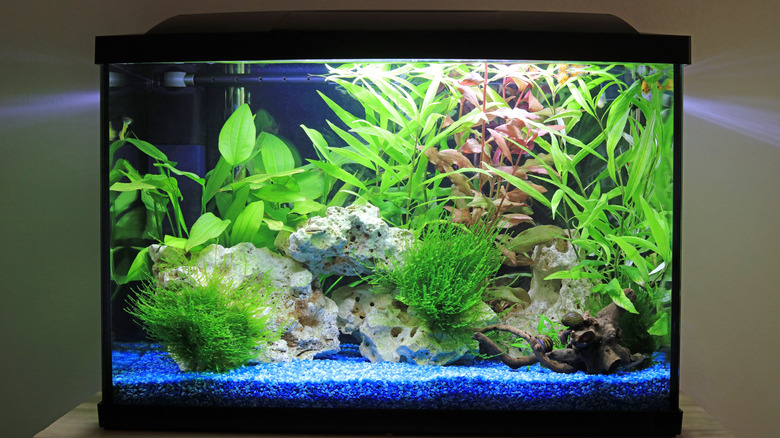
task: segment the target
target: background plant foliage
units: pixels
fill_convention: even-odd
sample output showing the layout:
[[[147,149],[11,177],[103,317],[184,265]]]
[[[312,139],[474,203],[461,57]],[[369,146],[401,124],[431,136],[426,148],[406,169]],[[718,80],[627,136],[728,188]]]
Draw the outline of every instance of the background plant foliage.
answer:
[[[335,83],[361,104],[364,113],[356,116],[325,95],[321,96],[348,131],[329,121],[329,126],[343,143],[329,144],[320,132],[303,126],[322,159],[309,161],[328,175],[327,191],[321,198],[330,205],[340,205],[348,199],[372,203],[380,208],[383,219],[398,227],[413,228],[442,216],[443,209],[450,211],[454,221],[469,225],[481,222],[507,230],[522,224],[533,224],[529,198],[545,191],[544,187],[526,181],[532,192],[516,186],[510,190],[503,177],[494,172],[489,163],[526,180],[528,173],[547,171],[534,160],[523,157],[524,151],[510,146],[498,132],[503,130],[519,134],[523,118],[530,117],[545,122],[553,114],[559,117],[579,115],[577,111],[552,110],[544,112],[529,92],[527,65],[428,63],[396,64],[376,63],[331,67],[326,79]],[[505,262],[517,266],[531,263],[518,249],[528,248],[529,241],[552,238],[548,229],[538,234],[532,231],[504,243]],[[533,131],[520,141],[525,144],[548,131]],[[523,95],[517,91],[520,83],[527,92]]]
[[[312,214],[321,211],[325,206],[312,198],[322,192],[317,186],[322,183],[321,172],[304,173],[297,150],[281,138],[268,132],[257,133],[256,122],[247,104],[237,108],[220,129],[218,146],[220,157],[214,168],[203,177],[176,169],[176,164],[154,145],[139,139],[123,138],[111,144],[109,154],[114,166],[110,173],[110,189],[114,194],[111,208],[112,218],[117,225],[112,228],[112,241],[116,242],[124,234],[134,234],[138,243],[149,239],[188,251],[196,251],[208,244],[216,242],[228,247],[243,242],[250,242],[259,247],[273,247],[278,233],[292,232]],[[175,176],[189,178],[202,188],[201,215],[188,227],[180,205],[184,201]],[[113,280],[119,285],[142,278],[149,269],[145,246],[135,248],[138,252],[132,264],[124,269],[112,269]],[[153,161],[158,173],[140,174],[126,159],[112,160],[116,150],[127,144],[136,147]],[[146,216],[146,223],[142,230],[137,227],[130,231],[122,218],[138,217],[138,213]],[[131,211],[140,195],[144,208]],[[112,245],[112,252],[122,249],[120,245]]]
[[[561,105],[582,110],[582,117],[564,120],[565,129],[550,136],[549,140],[538,138],[535,143],[541,151],[528,151],[529,156],[540,158],[543,153],[553,157],[552,165],[541,159],[540,164],[549,172],[531,176],[552,189],[552,196],[542,202],[571,233],[572,242],[578,247],[580,261],[574,269],[553,274],[546,279],[587,278],[597,283],[594,289],[630,312],[638,312],[621,291],[626,286],[648,296],[656,315],[648,329],[651,334],[665,337],[669,330],[669,299],[668,275],[672,253],[671,243],[673,155],[673,139],[671,105],[663,101],[672,97],[664,91],[668,86],[668,65],[644,69],[648,76],[643,76],[634,65],[629,70],[634,79],[629,85],[610,73],[611,67],[595,71],[589,68],[581,70],[586,74],[566,83],[567,94]],[[575,138],[567,135],[581,119],[597,127],[594,138]],[[602,110],[599,103],[608,87],[617,87],[619,94],[610,105]],[[586,180],[587,172],[580,172],[587,160],[601,170]],[[497,170],[510,184],[527,188],[523,181]],[[553,79],[545,75],[544,80],[551,84]],[[560,83],[558,88],[551,86],[552,91],[562,90]],[[531,126],[547,129],[531,121]]]
[[[327,79],[336,83],[361,104],[365,114],[353,115],[325,95],[321,96],[349,131],[329,122],[331,128],[345,143],[331,146],[320,133],[303,126],[322,158],[311,163],[327,173],[330,203],[344,202],[347,195],[379,206],[384,219],[398,226],[413,228],[449,210],[454,221],[466,224],[487,223],[505,230],[502,247],[507,266],[531,265],[530,254],[534,246],[562,236],[577,244],[580,262],[573,270],[556,273],[552,278],[592,279],[594,290],[632,312],[638,312],[621,291],[627,286],[647,295],[656,314],[649,332],[658,335],[668,334],[668,268],[671,264],[672,164],[672,122],[669,88],[669,66],[530,64],[417,64],[350,64],[331,69]],[[552,222],[542,226],[533,218],[540,207]]]
[[[326,79],[359,104],[362,114],[351,112],[326,94],[319,94],[337,118],[326,122],[332,132],[327,135],[301,124],[320,158],[302,164],[295,148],[269,132],[258,133],[248,106],[239,107],[220,130],[218,164],[203,177],[180,171],[161,151],[145,141],[125,138],[112,144],[110,153],[128,142],[154,160],[158,173],[141,175],[124,160],[117,160],[109,178],[115,195],[112,211],[121,222],[122,209],[141,198],[147,218],[143,236],[190,251],[215,241],[228,246],[243,241],[270,248],[314,214],[322,214],[327,206],[369,202],[379,207],[383,219],[398,227],[417,229],[448,214],[452,222],[498,230],[496,238],[505,266],[530,266],[533,247],[556,238],[570,239],[578,249],[579,263],[571,271],[559,272],[548,278],[591,279],[600,295],[632,312],[638,312],[621,291],[627,286],[646,296],[655,315],[649,333],[663,336],[669,332],[667,268],[671,266],[672,162],[672,120],[667,66],[469,63],[363,63],[330,67]],[[174,175],[192,179],[202,187],[201,216],[188,228],[180,211],[181,196]],[[117,284],[139,278],[146,259],[142,248],[125,275],[113,271]],[[170,224],[170,235],[163,232],[164,223]]]

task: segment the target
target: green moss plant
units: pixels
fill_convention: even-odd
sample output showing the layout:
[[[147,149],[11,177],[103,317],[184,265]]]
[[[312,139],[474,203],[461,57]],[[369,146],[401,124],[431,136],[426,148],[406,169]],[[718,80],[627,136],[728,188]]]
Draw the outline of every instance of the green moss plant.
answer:
[[[191,284],[184,282],[170,282],[165,286],[150,282],[131,300],[128,310],[153,340],[160,342],[177,361],[193,371],[225,372],[238,367],[257,356],[263,348],[280,338],[284,327],[271,327],[270,322],[274,318],[277,300],[266,276],[249,284],[234,285],[224,282],[216,272],[207,278],[205,284]]]
[[[470,229],[462,225],[439,221],[428,224],[422,231],[421,238],[405,254],[398,266],[381,267],[373,273],[369,280],[380,291],[395,291],[396,299],[410,307],[417,316],[423,320],[430,329],[441,332],[450,333],[473,326],[481,316],[475,307],[482,301],[488,281],[497,271],[504,258],[496,246],[497,229],[479,225]]]

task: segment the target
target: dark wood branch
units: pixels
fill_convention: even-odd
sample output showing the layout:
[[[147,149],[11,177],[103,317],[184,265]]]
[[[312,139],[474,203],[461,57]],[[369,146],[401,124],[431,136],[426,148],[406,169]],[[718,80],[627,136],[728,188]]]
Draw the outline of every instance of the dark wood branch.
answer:
[[[473,339],[477,340],[480,344],[480,348],[486,355],[495,356],[512,369],[516,369],[524,366],[528,366],[537,363],[537,357],[535,356],[511,357],[504,352],[490,339],[482,333],[478,332],[473,335]]]

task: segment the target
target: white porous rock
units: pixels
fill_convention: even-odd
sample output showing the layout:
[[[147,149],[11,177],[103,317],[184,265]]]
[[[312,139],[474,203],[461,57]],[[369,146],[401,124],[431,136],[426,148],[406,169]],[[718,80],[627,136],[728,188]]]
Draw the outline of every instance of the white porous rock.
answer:
[[[371,291],[370,285],[362,284],[356,287],[345,286],[334,290],[331,296],[338,306],[338,317],[337,321],[340,331],[345,334],[354,336],[360,340],[360,327],[365,320],[367,315],[377,309],[384,309],[393,305],[394,298],[389,294],[378,294]]]
[[[445,365],[460,361],[473,359],[473,345],[454,340],[440,333],[433,332],[403,304],[394,300],[390,294],[378,294],[371,292],[368,286],[363,285],[356,288],[343,287],[335,291],[332,296],[339,306],[339,326],[343,333],[350,334],[360,341],[359,352],[372,362],[406,362],[421,365]],[[479,326],[483,326],[498,323],[499,319],[487,304],[481,303],[476,311],[481,314]]]
[[[560,322],[560,318],[565,314],[572,311],[583,312],[583,306],[589,296],[592,285],[589,281],[564,279],[560,280],[544,280],[544,278],[556,272],[572,269],[577,263],[576,247],[564,239],[555,239],[545,244],[536,245],[533,253],[532,278],[528,293],[532,303],[525,308],[518,308],[509,312],[503,318],[503,323],[536,334],[539,321],[542,315],[556,322]]]
[[[277,314],[271,323],[271,329],[285,327],[283,337],[258,355],[258,361],[286,361],[296,359],[311,359],[317,356],[325,356],[339,351],[339,333],[336,321],[338,306],[318,289],[312,287],[312,274],[301,263],[263,248],[256,248],[250,243],[241,243],[228,249],[218,245],[211,245],[194,254],[186,253],[180,249],[159,245],[150,245],[149,254],[153,262],[153,273],[159,284],[164,286],[173,281],[184,281],[193,284],[206,284],[211,275],[219,275],[224,283],[234,285],[268,276],[271,285],[277,292]]]
[[[314,289],[310,295],[306,297],[301,296],[286,301],[284,307],[288,312],[284,313],[289,325],[279,341],[262,351],[255,362],[281,362],[296,359],[308,360],[331,355],[336,353],[340,350],[339,333],[336,317],[338,309],[335,302],[326,296],[318,289]]]
[[[413,243],[414,237],[412,231],[391,227],[381,219],[379,209],[371,204],[352,205],[348,207],[328,207],[325,216],[320,216],[309,219],[306,225],[292,234],[289,239],[288,253],[294,259],[305,264],[313,274],[335,274],[348,276],[363,275],[370,272],[367,267],[381,263],[395,265],[399,262],[401,253]]]

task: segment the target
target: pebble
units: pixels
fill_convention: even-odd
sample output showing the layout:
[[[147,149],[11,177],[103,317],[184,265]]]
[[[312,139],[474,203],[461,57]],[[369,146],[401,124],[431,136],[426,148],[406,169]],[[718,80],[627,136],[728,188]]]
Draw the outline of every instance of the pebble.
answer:
[[[662,353],[656,353],[651,366],[637,371],[623,371],[608,375],[590,375],[580,372],[569,374],[556,373],[537,365],[511,370],[499,361],[479,361],[469,366],[422,366],[406,363],[372,363],[354,354],[357,346],[343,345],[341,353],[320,359],[243,366],[227,373],[195,372],[182,372],[160,345],[138,344],[118,344],[113,354],[113,379],[116,401],[120,403],[202,406],[257,407],[300,407],[526,410],[662,410],[668,408],[670,385],[670,368]]]

